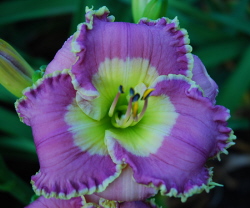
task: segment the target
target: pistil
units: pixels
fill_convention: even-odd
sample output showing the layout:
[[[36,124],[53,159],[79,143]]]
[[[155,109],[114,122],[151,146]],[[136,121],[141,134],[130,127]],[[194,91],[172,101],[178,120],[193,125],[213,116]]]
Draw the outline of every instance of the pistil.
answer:
[[[130,88],[130,97],[128,106],[125,116],[124,121],[128,120],[130,116],[132,107],[132,102],[134,94],[135,93],[133,88]]]

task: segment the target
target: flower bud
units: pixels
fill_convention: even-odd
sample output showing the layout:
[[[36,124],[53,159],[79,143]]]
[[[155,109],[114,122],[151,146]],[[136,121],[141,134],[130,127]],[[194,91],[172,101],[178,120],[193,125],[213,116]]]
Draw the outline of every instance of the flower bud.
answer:
[[[32,85],[32,80],[31,78],[34,71],[33,70],[29,65],[18,53],[15,49],[6,42],[1,39],[0,40],[0,84],[1,84],[9,91],[17,97],[21,97],[23,89],[24,89],[29,86]]]
[[[168,4],[168,0],[132,0],[132,10],[134,21],[134,22],[138,22],[140,18],[145,17],[154,20],[159,18],[163,16],[165,16],[167,9]]]

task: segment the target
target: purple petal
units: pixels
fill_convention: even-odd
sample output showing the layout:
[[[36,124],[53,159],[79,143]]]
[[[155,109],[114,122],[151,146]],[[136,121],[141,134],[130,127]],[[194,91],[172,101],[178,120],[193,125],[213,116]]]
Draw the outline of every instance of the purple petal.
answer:
[[[189,79],[181,75],[160,76],[152,87],[155,89],[151,96],[167,96],[175,107],[175,111],[179,114],[175,124],[171,130],[170,134],[165,136],[163,141],[157,151],[143,157],[139,157],[135,154],[136,150],[126,149],[126,146],[121,145],[122,138],[107,138],[107,146],[114,162],[119,164],[128,163],[133,170],[136,182],[147,185],[152,185],[156,187],[164,194],[171,196],[181,197],[183,202],[194,193],[198,193],[205,189],[207,191],[215,185],[211,181],[212,171],[204,167],[208,158],[216,156],[221,152],[225,152],[225,149],[232,145],[234,137],[231,129],[227,127],[226,121],[229,117],[229,111],[221,106],[214,106],[208,98],[203,97],[197,86]],[[147,129],[154,129],[157,124],[151,123]],[[140,123],[138,123],[136,128],[140,128]],[[156,110],[157,112],[157,105],[155,105]],[[136,151],[140,152],[141,148]],[[170,127],[166,126],[166,129]]]
[[[61,49],[57,52],[54,58],[48,65],[46,68],[45,74],[53,73],[55,71],[61,71],[65,69],[71,69],[72,65],[76,62],[76,55],[71,50],[71,45],[72,39],[73,37],[71,36],[64,44]]]
[[[29,205],[24,208],[28,208],[63,208],[80,208],[83,206],[82,202],[82,198],[80,197],[72,198],[69,200],[65,200],[53,198],[50,198],[48,199],[42,196],[40,197]]]
[[[157,191],[153,188],[147,187],[145,185],[139,184],[135,182],[132,175],[133,175],[132,169],[129,166],[122,170],[122,171],[121,175],[105,189],[106,190],[100,193],[95,193],[95,195],[99,196],[108,200],[121,201],[137,201],[146,199],[152,196],[156,195]]]
[[[157,206],[152,200],[150,201],[138,201],[126,202],[120,203],[120,208],[157,208]]]
[[[86,15],[87,23],[78,26],[78,30],[75,34],[72,44],[72,48],[79,58],[75,65],[72,68],[72,75],[75,79],[73,83],[75,87],[80,93],[82,97],[89,96],[97,96],[98,94],[92,82],[93,75],[97,73],[100,65],[102,63],[106,60],[111,60],[117,58],[124,61],[131,59],[141,58],[148,61],[152,67],[155,67],[160,75],[175,74],[182,74],[186,76],[191,76],[190,70],[193,66],[193,56],[190,54],[191,50],[188,37],[186,30],[180,29],[179,28],[177,19],[171,20],[164,18],[162,18],[156,21],[151,21],[143,19],[137,24],[118,22],[110,22],[110,18],[106,16],[110,13],[107,8],[103,7],[97,11],[90,10]],[[125,68],[120,70],[127,70]],[[139,68],[135,70],[141,70]]]
[[[57,72],[49,75],[40,80],[37,86],[26,90],[25,97],[19,100],[17,104],[17,111],[24,122],[32,127],[33,134],[40,164],[40,170],[36,175],[32,177],[32,183],[37,195],[43,195],[47,197],[52,197],[69,198],[85,194],[91,194],[96,191],[103,191],[107,186],[111,182],[120,174],[120,167],[114,164],[108,154],[102,149],[95,149],[99,146],[103,148],[103,144],[104,130],[103,135],[99,135],[101,142],[90,139],[86,137],[79,138],[78,133],[83,131],[79,126],[71,126],[68,122],[69,119],[76,123],[75,118],[82,117],[82,128],[96,133],[96,123],[91,123],[91,119],[81,112],[80,108],[76,105],[75,99],[76,93],[71,82],[71,78],[66,71],[61,72]],[[77,114],[71,109],[76,110]]]
[[[196,82],[202,89],[204,93],[204,96],[207,97],[215,104],[215,99],[218,93],[218,87],[217,85],[211,77],[209,76],[205,67],[201,61],[197,56],[193,55],[194,59],[193,75],[192,80]]]

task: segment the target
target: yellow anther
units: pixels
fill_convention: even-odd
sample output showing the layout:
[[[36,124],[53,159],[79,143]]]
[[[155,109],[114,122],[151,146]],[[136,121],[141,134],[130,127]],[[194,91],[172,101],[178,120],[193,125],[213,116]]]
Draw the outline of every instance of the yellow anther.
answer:
[[[143,94],[142,98],[140,99],[145,100],[150,96],[150,95],[152,92],[152,91],[156,90],[152,88],[150,89],[145,90],[145,92]]]

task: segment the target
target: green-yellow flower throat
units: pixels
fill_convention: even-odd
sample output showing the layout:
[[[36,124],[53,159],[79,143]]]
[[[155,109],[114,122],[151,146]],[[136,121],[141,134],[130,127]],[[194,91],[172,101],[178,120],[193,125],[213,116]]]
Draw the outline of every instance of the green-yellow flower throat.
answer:
[[[141,97],[139,93],[135,93],[134,89],[130,88],[129,94],[130,94],[128,105],[121,105],[117,107],[117,105],[119,98],[121,94],[124,94],[124,90],[122,85],[120,85],[117,93],[112,103],[108,113],[109,117],[111,117],[111,122],[115,127],[120,128],[126,128],[130,126],[134,126],[136,124],[141,120],[145,113],[148,105],[148,99],[150,95],[154,89],[146,89]],[[139,105],[138,100],[139,102],[140,96],[144,103],[143,107],[140,113],[138,113]]]

